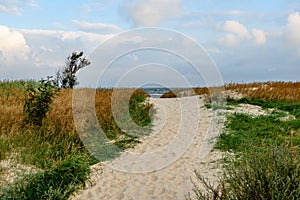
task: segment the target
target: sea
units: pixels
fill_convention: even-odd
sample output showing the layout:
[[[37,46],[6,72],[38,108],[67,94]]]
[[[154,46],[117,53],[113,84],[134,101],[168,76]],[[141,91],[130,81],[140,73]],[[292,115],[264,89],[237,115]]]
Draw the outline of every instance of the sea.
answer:
[[[159,98],[165,93],[170,91],[172,89],[166,88],[140,88],[149,94],[152,98]]]

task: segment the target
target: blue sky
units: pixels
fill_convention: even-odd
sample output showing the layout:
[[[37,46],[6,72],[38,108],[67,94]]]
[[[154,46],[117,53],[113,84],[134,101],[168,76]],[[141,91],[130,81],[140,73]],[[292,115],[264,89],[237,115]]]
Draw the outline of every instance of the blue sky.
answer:
[[[39,79],[55,73],[58,68],[64,65],[66,57],[73,51],[84,51],[86,55],[91,55],[97,46],[105,41],[113,39],[124,32],[143,27],[157,27],[177,31],[194,40],[202,46],[216,65],[221,74],[222,79],[226,82],[279,81],[300,81],[300,3],[296,0],[268,0],[264,1],[254,0],[247,1],[235,0],[126,0],[112,0],[108,1],[92,0],[87,1],[79,0],[75,1],[43,0],[0,0],[0,80],[9,79]],[[128,76],[128,86],[138,84],[136,80],[142,80],[144,76],[153,77],[153,82],[158,82],[164,79],[172,82],[173,86],[179,86],[174,77],[164,67],[159,71],[157,66],[165,65],[180,73],[194,85],[200,84],[192,81],[196,79],[193,70],[189,70],[188,64],[164,53],[158,55],[150,51],[141,51],[124,57],[122,62],[117,62],[112,65],[112,72],[124,73],[125,65],[130,72],[137,64],[158,63],[163,60],[162,65],[153,65],[153,73],[145,73],[140,69]],[[103,85],[112,86],[118,81],[118,76],[108,74]],[[88,74],[88,67],[80,78],[82,83],[91,84],[90,80],[92,76]],[[158,42],[160,37],[153,34],[152,43]],[[126,41],[129,47],[134,44]],[[105,69],[98,68],[99,73]],[[114,48],[109,49],[113,52]]]

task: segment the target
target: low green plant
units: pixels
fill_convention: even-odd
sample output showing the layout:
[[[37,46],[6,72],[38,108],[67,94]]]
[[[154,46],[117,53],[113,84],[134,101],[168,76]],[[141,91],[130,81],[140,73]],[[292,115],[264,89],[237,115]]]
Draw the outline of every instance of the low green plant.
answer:
[[[80,155],[73,155],[69,156],[65,159],[57,163],[55,167],[50,168],[38,173],[25,176],[12,185],[2,187],[2,194],[0,195],[0,199],[7,200],[13,200],[22,199],[26,200],[37,199],[58,199],[62,200],[66,199],[77,189],[83,185],[87,178],[90,172],[89,163],[89,158],[85,156],[78,154]]]
[[[0,161],[5,159],[6,157],[7,152],[6,154],[6,152],[10,150],[9,144],[1,137],[0,138]]]
[[[129,106],[129,112],[133,120],[137,125],[142,126],[146,126],[150,124],[151,122],[151,113],[150,113],[152,105],[146,102],[146,98],[145,94],[141,93],[143,94],[133,94],[130,99]]]
[[[0,152],[10,155],[10,159],[19,164],[32,167],[33,171],[27,171],[23,173],[18,173],[13,183],[8,183],[4,185],[0,185],[0,199],[67,199],[70,194],[80,187],[82,187],[87,179],[90,171],[90,165],[96,163],[96,161],[83,146],[80,140],[76,135],[72,135],[65,133],[59,128],[51,131],[51,127],[45,123],[37,129],[36,127],[28,128],[25,130],[17,130],[21,131],[1,138],[9,148],[1,146]]]
[[[212,108],[212,104],[211,103],[208,103],[204,104],[204,107],[208,109],[211,109]]]
[[[275,200],[281,200],[300,199],[300,174],[299,155],[284,146],[274,147],[266,149],[246,152],[243,152],[242,156],[225,165],[224,176],[218,183],[218,187],[214,186],[198,172],[195,171],[197,182],[194,182],[194,190],[193,190],[195,198],[199,200],[225,200],[229,199],[238,200],[262,200],[266,199]],[[198,186],[203,185],[203,190]],[[186,198],[191,200],[191,195]]]

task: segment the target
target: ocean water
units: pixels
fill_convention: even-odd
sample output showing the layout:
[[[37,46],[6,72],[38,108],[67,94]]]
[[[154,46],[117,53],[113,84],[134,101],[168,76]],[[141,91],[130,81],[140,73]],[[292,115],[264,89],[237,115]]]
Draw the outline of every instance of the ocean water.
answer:
[[[140,88],[149,94],[152,98],[159,98],[165,93],[170,91],[170,89],[168,88]]]

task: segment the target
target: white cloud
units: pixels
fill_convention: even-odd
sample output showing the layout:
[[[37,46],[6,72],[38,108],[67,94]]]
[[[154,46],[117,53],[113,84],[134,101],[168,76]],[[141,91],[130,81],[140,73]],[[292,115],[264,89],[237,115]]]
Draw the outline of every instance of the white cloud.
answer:
[[[258,45],[262,45],[266,43],[267,40],[265,31],[258,29],[254,28],[252,31],[252,34],[250,33],[249,32],[245,25],[244,25],[237,21],[233,20],[228,20],[222,25],[217,25],[217,29],[218,28],[227,33],[226,36],[220,39],[219,42],[224,45],[229,46],[237,46],[241,44],[243,42],[248,41],[253,42]]]
[[[168,19],[176,18],[180,16],[183,10],[183,6],[181,0],[136,0],[134,3],[125,5],[125,8],[124,8],[128,15],[129,19],[133,21],[135,25],[146,26],[152,26],[156,25],[161,22]]]
[[[48,30],[20,30],[28,39],[28,43],[32,49],[31,59],[33,60],[32,62],[35,66],[42,67],[46,67],[57,68],[63,65],[65,59],[72,51],[77,50],[83,51],[87,54],[95,48],[99,44],[104,41],[113,36],[112,34],[98,34],[79,31],[70,31]]]
[[[97,43],[103,42],[104,40],[108,39],[114,35],[115,34],[102,34],[92,33],[81,31],[70,31],[50,30],[41,30],[35,29],[37,30],[24,29],[19,30],[19,31],[26,35],[33,37],[46,38],[47,40],[56,38],[57,39],[63,41],[80,41],[84,43],[87,42],[90,44],[97,45]]]
[[[0,12],[2,12],[16,15],[20,15],[23,9],[23,7],[27,6],[32,7],[36,6],[35,2],[31,0],[0,0]]]
[[[299,54],[300,56],[300,16],[298,12],[297,12],[290,14],[288,18],[288,23],[285,30],[285,36],[286,40],[290,46],[294,47],[298,49]]]
[[[97,23],[93,23],[82,21],[76,20],[72,20],[73,25],[79,29],[80,30],[90,32],[102,33],[106,33],[119,32],[123,30],[119,27],[115,25],[111,24]]]
[[[18,79],[39,79],[46,76],[55,74],[56,70],[64,65],[66,57],[72,52],[77,50],[82,51],[88,56],[91,51],[98,45],[114,35],[110,34],[98,34],[79,31],[42,30],[18,29],[14,29],[2,26],[0,26],[0,79],[5,79],[9,78]]]
[[[239,38],[246,39],[251,39],[251,36],[248,31],[246,27],[242,24],[237,21],[233,20],[228,20],[228,22],[227,20],[223,26],[223,30],[227,32],[235,33]]]
[[[2,55],[2,61],[6,64],[14,64],[28,59],[28,55],[30,51],[30,49],[22,33],[21,33],[17,31],[10,30],[8,27],[4,26],[0,26],[0,42],[1,40],[0,47],[0,51]]]
[[[266,43],[266,33],[262,30],[257,29],[253,29],[252,32],[254,39],[254,41],[257,43],[255,44],[261,45]]]

